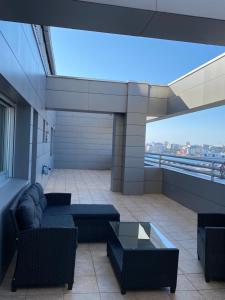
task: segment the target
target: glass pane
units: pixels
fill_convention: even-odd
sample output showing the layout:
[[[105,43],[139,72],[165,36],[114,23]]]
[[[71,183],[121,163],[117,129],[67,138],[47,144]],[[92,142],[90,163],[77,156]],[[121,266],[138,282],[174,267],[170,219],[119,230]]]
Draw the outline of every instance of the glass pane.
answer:
[[[111,226],[120,243],[124,249],[141,249],[139,250],[148,249],[157,249],[172,248],[176,248],[152,223],[142,222],[110,222]]]
[[[5,122],[6,108],[0,104],[0,172],[4,171],[4,151],[5,145],[4,147],[5,141]]]

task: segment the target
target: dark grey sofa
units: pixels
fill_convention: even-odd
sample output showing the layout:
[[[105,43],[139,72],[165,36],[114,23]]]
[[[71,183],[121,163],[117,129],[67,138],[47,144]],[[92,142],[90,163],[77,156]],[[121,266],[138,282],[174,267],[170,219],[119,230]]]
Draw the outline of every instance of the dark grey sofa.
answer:
[[[70,290],[72,288],[74,277],[75,257],[76,253],[77,241],[86,242],[102,242],[106,241],[109,233],[109,221],[120,220],[120,215],[112,205],[83,205],[75,204],[71,205],[71,194],[65,193],[54,193],[44,194],[41,185],[37,183],[27,187],[23,193],[14,201],[10,209],[11,217],[15,231],[15,238],[17,241],[17,262],[12,283],[12,290],[14,291],[19,287],[60,285],[67,283]]]
[[[61,215],[53,216],[45,214],[47,207],[57,202],[61,205],[69,203],[69,194],[54,194],[45,197],[41,186],[37,184],[28,187],[13,203],[10,208],[10,213],[15,233],[15,238],[17,242],[17,260],[14,275],[12,281],[12,291],[16,291],[18,287],[27,287],[50,286],[68,284],[68,289],[72,289],[74,278],[75,259],[77,244],[78,231],[74,224],[73,219],[71,215]]]
[[[198,257],[202,265],[204,272],[206,282],[209,282],[211,280],[225,280],[225,214],[211,213],[213,214],[198,214],[198,220],[197,243],[197,249]]]

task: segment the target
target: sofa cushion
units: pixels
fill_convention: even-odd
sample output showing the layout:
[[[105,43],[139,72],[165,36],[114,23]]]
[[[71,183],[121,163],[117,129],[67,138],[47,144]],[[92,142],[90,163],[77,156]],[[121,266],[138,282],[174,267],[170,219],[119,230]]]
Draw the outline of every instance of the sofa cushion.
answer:
[[[27,191],[26,193],[31,197],[35,205],[36,211],[36,213],[39,219],[41,220],[43,212],[40,202],[39,193],[35,185],[32,185]]]
[[[46,208],[47,206],[47,201],[45,196],[44,195],[41,199],[40,197],[40,204],[42,211],[43,213]]]
[[[40,183],[35,183],[33,186],[35,187],[39,194],[39,197],[40,205],[42,209],[43,212],[46,209],[47,205],[47,200],[44,194],[43,188],[42,187]]]
[[[20,202],[17,208],[16,213],[17,222],[20,230],[26,230],[39,227],[40,225],[40,217],[37,212],[36,207],[32,198],[29,194],[25,193],[22,197]]]
[[[46,215],[57,215],[61,214],[67,215],[71,215],[75,218],[80,219],[93,219],[114,220],[119,220],[119,214],[117,210],[115,209],[113,205],[85,204],[71,204],[73,205],[65,206],[52,206],[47,207],[44,213]]]
[[[206,232],[205,227],[200,227],[202,226],[198,227],[198,233],[199,237],[203,240],[201,241],[205,241],[206,236]]]
[[[51,216],[47,215],[43,217],[41,221],[41,227],[44,228],[75,228],[74,222],[73,221],[73,217],[70,215],[59,215]]]

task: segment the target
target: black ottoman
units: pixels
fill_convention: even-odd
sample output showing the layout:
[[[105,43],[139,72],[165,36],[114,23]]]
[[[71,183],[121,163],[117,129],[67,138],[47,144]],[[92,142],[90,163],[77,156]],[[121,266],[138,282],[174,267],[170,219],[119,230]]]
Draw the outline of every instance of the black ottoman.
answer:
[[[43,215],[72,215],[75,223],[76,227],[78,227],[78,242],[106,242],[108,238],[110,232],[109,221],[120,221],[120,216],[118,212],[113,205],[85,204],[71,204],[73,205],[49,206],[47,207]]]

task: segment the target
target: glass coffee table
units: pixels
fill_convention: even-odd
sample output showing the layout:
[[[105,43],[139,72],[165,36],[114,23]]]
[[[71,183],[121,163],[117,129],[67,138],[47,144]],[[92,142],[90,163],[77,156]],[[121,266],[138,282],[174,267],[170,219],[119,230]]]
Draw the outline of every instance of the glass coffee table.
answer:
[[[177,282],[178,261],[179,251],[152,223],[140,222],[110,222],[110,230],[111,232],[107,244],[107,253],[121,288],[121,293],[125,294],[126,290],[147,289],[156,289],[166,287],[170,287],[171,293],[175,293]]]

